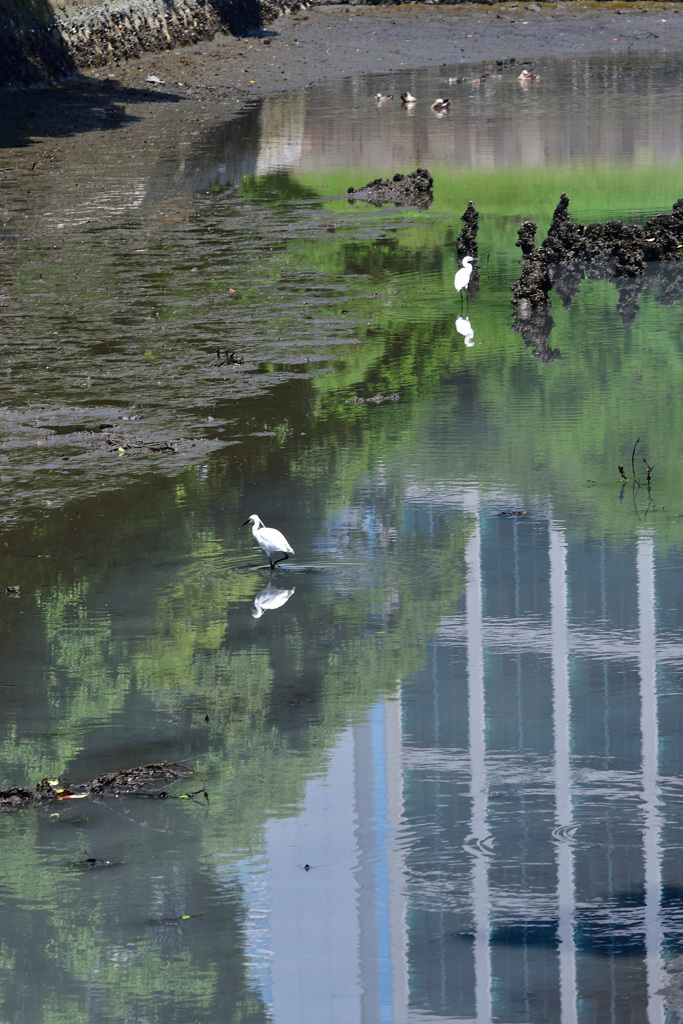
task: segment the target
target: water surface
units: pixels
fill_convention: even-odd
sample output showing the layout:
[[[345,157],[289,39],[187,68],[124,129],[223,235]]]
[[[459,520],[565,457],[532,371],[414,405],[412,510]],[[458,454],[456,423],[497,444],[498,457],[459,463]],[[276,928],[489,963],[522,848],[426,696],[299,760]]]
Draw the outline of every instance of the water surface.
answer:
[[[93,134],[104,181],[46,162],[28,194],[20,174],[5,183],[3,554],[4,585],[21,587],[2,604],[2,786],[33,785],[44,777],[82,782],[110,770],[162,760],[184,760],[200,774],[158,798],[53,803],[2,818],[2,1018],[11,1021],[344,1021],[669,1022],[677,1019],[683,881],[680,874],[681,489],[676,443],[681,427],[680,279],[674,266],[627,284],[583,276],[556,296],[540,342],[512,329],[509,286],[518,274],[517,225],[537,217],[540,239],[563,189],[577,219],[644,218],[672,207],[680,180],[680,70],[652,61],[647,64],[548,63],[537,85],[522,89],[512,68],[479,84],[458,84],[451,113],[435,118],[426,99],[446,91],[445,75],[417,71],[400,82],[377,76],[268,100],[230,123],[142,140],[113,130]],[[421,164],[435,175],[435,200],[428,213],[348,205],[346,187]],[[452,287],[460,216],[470,198],[478,204],[483,270],[469,300],[470,346],[454,326],[461,309]],[[297,555],[271,575],[242,523],[253,511],[286,534]],[[402,86],[421,98],[412,112],[371,98]]]

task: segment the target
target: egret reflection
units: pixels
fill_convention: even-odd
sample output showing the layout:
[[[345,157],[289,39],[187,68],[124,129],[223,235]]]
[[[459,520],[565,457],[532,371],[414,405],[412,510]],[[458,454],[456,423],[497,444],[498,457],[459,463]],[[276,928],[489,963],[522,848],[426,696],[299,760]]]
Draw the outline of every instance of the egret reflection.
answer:
[[[284,588],[275,586],[271,580],[254,598],[254,606],[252,610],[252,617],[259,618],[263,615],[265,611],[276,609],[283,606],[288,601],[295,591],[295,588]]]
[[[460,335],[462,335],[464,343],[467,347],[471,347],[478,343],[474,341],[474,331],[470,321],[469,316],[465,317],[459,316],[455,322],[456,329]]]

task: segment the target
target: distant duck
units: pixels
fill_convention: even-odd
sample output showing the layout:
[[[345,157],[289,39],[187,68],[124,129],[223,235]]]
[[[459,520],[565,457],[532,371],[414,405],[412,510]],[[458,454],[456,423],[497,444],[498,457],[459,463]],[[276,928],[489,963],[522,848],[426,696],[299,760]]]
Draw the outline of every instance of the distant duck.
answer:
[[[438,98],[431,104],[431,109],[438,112],[442,112],[446,110],[451,104],[451,98]]]
[[[406,105],[411,105],[416,102],[416,98],[408,91],[401,93],[401,101]]]
[[[540,76],[536,73],[530,73],[527,69],[523,69],[518,78],[519,81],[524,83],[539,80]]]
[[[386,94],[376,93],[374,99],[379,104],[391,100],[394,98],[393,94]]]
[[[126,115],[126,107],[123,105],[112,104],[104,109],[105,116],[113,122],[116,123],[120,122]]]
[[[457,76],[453,77],[448,77],[448,84],[459,84],[467,81],[466,77]]]

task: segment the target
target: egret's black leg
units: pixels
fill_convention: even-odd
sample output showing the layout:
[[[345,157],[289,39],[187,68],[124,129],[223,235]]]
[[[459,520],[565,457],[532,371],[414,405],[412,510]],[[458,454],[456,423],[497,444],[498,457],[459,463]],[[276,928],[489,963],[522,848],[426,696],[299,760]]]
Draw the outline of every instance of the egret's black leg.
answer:
[[[272,567],[275,568],[279,562],[286,560],[289,556],[286,552],[281,558],[277,560],[273,563],[271,563]]]

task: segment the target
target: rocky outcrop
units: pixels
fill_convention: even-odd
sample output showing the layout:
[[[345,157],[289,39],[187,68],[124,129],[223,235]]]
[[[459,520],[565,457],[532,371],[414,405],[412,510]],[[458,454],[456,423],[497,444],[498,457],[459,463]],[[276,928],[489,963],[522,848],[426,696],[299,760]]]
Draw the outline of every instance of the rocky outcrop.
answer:
[[[67,77],[79,68],[99,66],[118,60],[140,57],[143,52],[171,49],[212,38],[218,31],[239,35],[255,34],[279,15],[308,5],[300,0],[201,0],[107,0],[95,3],[75,3],[66,8],[54,0],[0,0],[0,88],[23,87],[57,81]]]
[[[428,171],[422,168],[418,168],[407,176],[397,172],[392,179],[384,179],[378,178],[358,189],[350,186],[346,195],[351,203],[360,200],[376,206],[380,206],[391,203],[397,206],[413,206],[425,209],[433,202],[433,180]]]
[[[536,308],[550,304],[548,296],[561,266],[565,274],[565,288],[571,289],[567,282],[566,268],[588,265],[598,270],[598,276],[614,275],[619,278],[638,278],[650,262],[677,261],[683,259],[683,198],[675,202],[671,213],[655,216],[642,225],[628,224],[615,220],[585,225],[572,220],[568,212],[569,198],[564,192],[556,208],[548,234],[540,247],[534,245],[536,226],[533,222],[525,222],[519,227],[517,244],[523,252],[523,275],[512,286],[516,308]],[[583,276],[577,271],[578,280]]]
[[[549,231],[541,246],[535,247],[536,224],[529,220],[519,227],[517,245],[522,251],[522,275],[512,286],[514,310],[513,327],[537,358],[547,363],[560,357],[559,350],[550,348],[549,338],[555,324],[548,311],[552,305],[549,295],[551,290],[568,309],[584,280],[608,280],[615,285],[618,293],[617,311],[625,324],[633,324],[639,311],[638,300],[646,287],[656,285],[657,301],[665,305],[676,301],[681,293],[683,274],[683,198],[675,201],[671,213],[657,215],[641,225],[628,224],[615,220],[585,225],[572,220],[568,212],[569,198],[564,192],[555,210]]]

